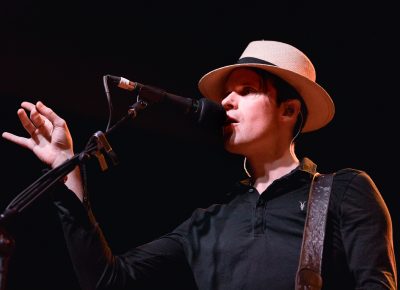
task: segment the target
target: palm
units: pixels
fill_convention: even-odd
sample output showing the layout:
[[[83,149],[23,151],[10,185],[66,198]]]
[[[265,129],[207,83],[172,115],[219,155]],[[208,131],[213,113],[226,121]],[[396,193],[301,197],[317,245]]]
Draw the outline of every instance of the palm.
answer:
[[[38,134],[36,138],[31,137],[29,142],[32,142],[32,151],[40,160],[49,165],[54,164],[61,151],[65,151],[72,148],[72,140],[69,134],[69,132],[57,127],[55,127],[50,137],[48,134]]]

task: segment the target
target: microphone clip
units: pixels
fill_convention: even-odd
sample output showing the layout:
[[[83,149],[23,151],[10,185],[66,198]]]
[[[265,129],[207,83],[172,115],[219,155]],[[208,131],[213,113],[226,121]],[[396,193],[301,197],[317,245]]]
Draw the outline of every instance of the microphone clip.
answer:
[[[128,110],[128,115],[132,117],[132,118],[136,118],[139,112],[147,108],[149,104],[149,103],[142,99],[141,100],[139,94],[137,97],[137,102],[130,106]]]
[[[97,131],[93,136],[96,141],[97,146],[97,150],[93,151],[94,156],[98,159],[99,164],[102,171],[106,171],[108,168],[108,164],[104,155],[106,155],[107,159],[111,160],[111,161],[114,166],[118,164],[119,163],[118,158],[115,152],[114,152],[105,135],[102,131]]]

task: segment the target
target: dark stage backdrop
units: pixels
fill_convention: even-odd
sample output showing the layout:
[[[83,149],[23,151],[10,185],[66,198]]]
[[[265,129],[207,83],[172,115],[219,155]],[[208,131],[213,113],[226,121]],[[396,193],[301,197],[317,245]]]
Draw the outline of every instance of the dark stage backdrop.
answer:
[[[347,167],[365,170],[372,177],[382,194],[392,215],[397,255],[400,251],[398,172],[399,156],[397,147],[398,119],[398,47],[395,43],[399,24],[393,8],[385,1],[360,5],[338,2],[313,4],[308,1],[218,1],[183,2],[157,1],[38,1],[20,0],[3,3],[0,12],[0,64],[1,130],[26,135],[19,123],[16,112],[21,102],[41,100],[66,119],[74,138],[76,152],[82,151],[90,135],[106,128],[108,109],[102,79],[105,74],[119,75],[187,97],[200,98],[197,82],[203,74],[217,67],[235,62],[249,41],[263,39],[287,42],[304,51],[313,61],[317,71],[317,81],[330,93],[336,104],[335,119],[323,130],[302,135],[296,148],[300,157],[307,156],[317,163],[320,172],[329,172]],[[120,160],[119,165],[101,173],[95,159],[88,162],[88,186],[95,214],[114,252],[118,253],[151,240],[171,230],[189,216],[194,209],[223,201],[233,182],[242,176],[241,159],[223,152],[214,132],[207,132],[187,122],[180,116],[159,108],[153,108],[125,125],[109,139]],[[16,248],[10,262],[7,289],[79,289],[65,246],[62,233],[48,195],[44,195],[13,221],[11,231],[16,240]],[[20,192],[42,175],[43,165],[27,150],[1,139],[1,175],[0,204],[2,209]],[[114,122],[123,116],[134,99],[129,93],[113,87],[111,91],[114,108]]]

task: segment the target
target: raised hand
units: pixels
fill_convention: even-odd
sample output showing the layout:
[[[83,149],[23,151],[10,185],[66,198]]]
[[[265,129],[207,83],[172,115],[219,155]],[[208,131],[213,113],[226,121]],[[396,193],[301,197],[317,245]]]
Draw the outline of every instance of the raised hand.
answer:
[[[74,155],[72,138],[67,125],[65,121],[52,110],[39,101],[35,104],[28,102],[23,102],[21,105],[22,108],[17,111],[18,116],[23,126],[30,136],[29,138],[18,136],[8,132],[2,134],[3,138],[29,149],[42,161],[53,168],[58,166],[66,160]],[[68,178],[66,184],[78,197],[82,202],[83,198],[83,189],[78,166],[72,172],[68,174]],[[30,112],[29,118],[26,111]]]
[[[29,138],[19,136],[6,132],[2,134],[4,138],[19,145],[29,149],[43,162],[52,167],[56,167],[67,159],[73,156],[73,142],[69,130],[65,121],[61,118],[52,110],[39,101],[35,105],[29,102],[23,102],[21,105],[22,108],[17,111],[18,116],[23,126],[30,136]],[[29,118],[26,111],[30,112]]]

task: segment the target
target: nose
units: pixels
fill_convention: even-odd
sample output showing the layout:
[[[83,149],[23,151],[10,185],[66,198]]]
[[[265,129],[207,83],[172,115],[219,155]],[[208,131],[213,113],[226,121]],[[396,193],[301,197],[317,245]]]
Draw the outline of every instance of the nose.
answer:
[[[221,103],[223,107],[226,111],[233,109],[237,107],[237,101],[235,97],[235,93],[234,92],[230,92],[221,102]]]

